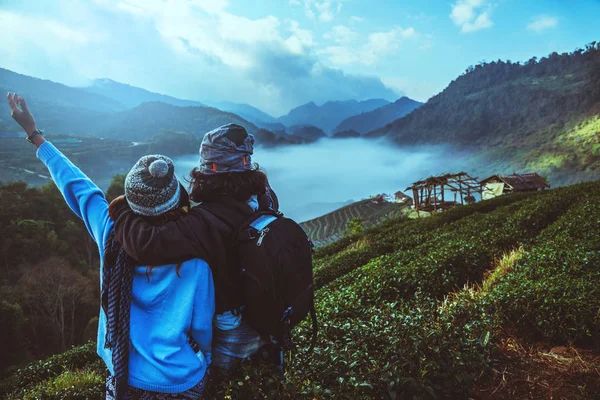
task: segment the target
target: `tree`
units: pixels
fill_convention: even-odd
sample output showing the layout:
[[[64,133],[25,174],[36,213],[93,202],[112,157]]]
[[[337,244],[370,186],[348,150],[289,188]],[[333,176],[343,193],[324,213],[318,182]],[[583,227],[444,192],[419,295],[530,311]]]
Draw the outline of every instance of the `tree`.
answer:
[[[4,300],[0,300],[0,323],[2,327],[0,331],[0,353],[3,355],[0,359],[0,370],[12,365],[21,363],[29,359],[30,355],[26,348],[26,342],[23,335],[23,329],[27,321],[20,306]]]
[[[64,259],[57,257],[52,257],[33,266],[21,279],[14,289],[14,296],[27,312],[32,324],[32,329],[35,343],[43,343],[54,344],[55,348],[46,350],[64,351],[71,345],[77,342],[77,333],[81,334],[83,329],[93,314],[95,299],[93,286],[92,282],[68,264]]]
[[[345,236],[356,235],[363,233],[365,228],[364,227],[361,219],[359,218],[354,218],[347,222],[346,228],[343,232],[344,237]]]
[[[126,175],[124,174],[118,174],[113,177],[109,186],[106,192],[106,197],[108,202],[110,202],[119,196],[124,194],[124,187]]]

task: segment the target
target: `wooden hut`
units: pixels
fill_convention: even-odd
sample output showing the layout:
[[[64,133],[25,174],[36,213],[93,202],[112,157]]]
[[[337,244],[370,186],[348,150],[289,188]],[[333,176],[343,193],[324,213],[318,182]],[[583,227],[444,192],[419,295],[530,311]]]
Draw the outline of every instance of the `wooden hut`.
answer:
[[[415,210],[419,213],[419,211],[433,212],[446,210],[458,204],[463,204],[475,201],[474,194],[482,194],[483,186],[474,178],[470,176],[465,172],[461,172],[456,174],[448,174],[437,176],[433,176],[421,181],[415,182],[405,190],[412,190]]]
[[[551,187],[545,178],[536,173],[518,174],[514,173],[513,175],[493,175],[481,181],[481,183],[484,187],[482,195],[482,199],[489,199],[504,194],[516,192],[544,190]]]

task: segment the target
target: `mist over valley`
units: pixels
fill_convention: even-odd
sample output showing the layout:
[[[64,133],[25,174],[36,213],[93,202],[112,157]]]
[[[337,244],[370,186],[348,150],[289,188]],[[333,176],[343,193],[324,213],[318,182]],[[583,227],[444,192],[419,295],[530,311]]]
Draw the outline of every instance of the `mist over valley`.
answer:
[[[414,181],[424,178],[432,174],[442,173],[455,169],[469,169],[463,164],[462,157],[467,153],[444,145],[403,148],[384,139],[322,139],[310,144],[276,147],[257,147],[252,158],[267,174],[270,182],[279,197],[281,210],[288,216],[299,221],[306,221],[334,210],[346,204],[383,193],[393,194],[398,191],[402,191]],[[198,154],[175,158],[176,172],[182,180],[198,163]]]

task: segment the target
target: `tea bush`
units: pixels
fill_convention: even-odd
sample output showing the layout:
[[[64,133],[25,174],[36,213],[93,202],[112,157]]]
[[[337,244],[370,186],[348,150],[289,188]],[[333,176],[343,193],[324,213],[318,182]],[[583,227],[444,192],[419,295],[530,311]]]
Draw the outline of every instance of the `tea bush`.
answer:
[[[96,343],[90,342],[82,346],[75,347],[61,354],[56,355],[44,360],[38,361],[18,370],[15,374],[0,382],[0,395],[4,396],[9,393],[20,393],[28,388],[48,379],[55,377],[66,371],[80,369],[100,362],[96,352]]]
[[[600,239],[598,235],[600,231],[600,205],[597,200],[600,191],[581,192],[580,202],[555,223],[540,234],[535,244],[494,287],[490,294],[505,325],[517,328],[524,335],[552,340],[563,344],[569,341],[590,342],[600,337]]]
[[[95,400],[100,400],[105,398],[105,382],[106,376],[101,365],[97,365],[101,371],[97,371],[93,369],[88,369],[72,371],[66,371],[54,378],[42,382],[36,385],[33,389],[21,392],[22,397],[10,397],[9,400],[15,399],[30,400],[74,400],[78,399]]]
[[[544,192],[506,196],[455,209],[425,219],[388,221],[319,250],[315,254],[316,305],[321,325],[318,344],[313,354],[306,351],[311,335],[310,323],[303,323],[293,332],[300,351],[290,354],[284,381],[269,367],[244,364],[234,375],[211,384],[207,389],[208,398],[347,398],[457,399],[472,396],[471,390],[490,373],[497,339],[496,334],[506,328],[515,328],[519,333],[565,344],[571,341],[589,342],[600,335],[600,252],[600,203],[600,181]],[[90,398],[101,397],[103,388],[100,384],[102,369],[92,344],[27,367],[0,384],[1,393],[13,393],[14,398],[23,397],[22,387],[42,398],[67,398],[81,392]],[[494,282],[481,291],[472,285],[461,290],[465,284],[479,282],[500,256],[517,248],[521,249],[510,266],[494,274]],[[53,383],[59,377],[67,382],[82,370],[82,382],[71,387]]]

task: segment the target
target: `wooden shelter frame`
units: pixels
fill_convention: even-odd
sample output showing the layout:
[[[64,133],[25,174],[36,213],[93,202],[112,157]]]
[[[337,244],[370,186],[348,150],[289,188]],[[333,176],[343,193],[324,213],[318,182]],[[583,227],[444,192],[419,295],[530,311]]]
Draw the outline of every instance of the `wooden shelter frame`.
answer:
[[[461,172],[456,174],[448,174],[437,176],[433,176],[423,180],[414,183],[405,190],[412,190],[415,210],[419,216],[419,211],[430,212],[444,211],[458,204],[463,204],[471,198],[472,194],[479,193],[481,197],[484,187],[477,179],[470,176],[465,172]],[[453,201],[448,199],[446,195],[447,190],[453,197]]]

